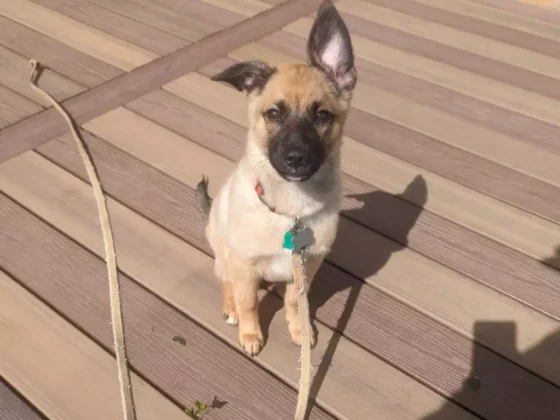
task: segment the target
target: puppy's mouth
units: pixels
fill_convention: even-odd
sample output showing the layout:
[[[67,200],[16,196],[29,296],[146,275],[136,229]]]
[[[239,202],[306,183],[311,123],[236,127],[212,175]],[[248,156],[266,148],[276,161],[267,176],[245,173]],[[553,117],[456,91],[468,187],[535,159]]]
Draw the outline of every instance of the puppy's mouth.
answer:
[[[280,176],[287,181],[292,182],[302,182],[307,181],[310,177],[311,179],[312,174],[301,175],[283,174],[280,173]]]
[[[286,175],[282,176],[286,181],[295,182],[301,182],[306,181],[311,177],[307,175],[306,176],[302,175]]]
[[[323,160],[322,156],[313,156],[310,154],[303,156],[298,156],[294,158],[287,157],[287,153],[283,153],[282,157],[278,157],[278,155],[270,155],[270,162],[276,171],[285,181],[292,182],[304,182],[310,179],[317,171],[320,167]]]

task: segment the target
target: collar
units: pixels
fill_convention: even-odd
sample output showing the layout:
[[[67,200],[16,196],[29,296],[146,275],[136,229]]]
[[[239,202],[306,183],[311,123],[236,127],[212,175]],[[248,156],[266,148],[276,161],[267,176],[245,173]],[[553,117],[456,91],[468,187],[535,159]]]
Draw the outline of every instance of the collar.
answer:
[[[255,184],[255,191],[257,196],[260,200],[271,212],[276,213],[276,211],[275,207],[269,205],[266,201],[264,195],[264,189],[259,179],[256,179]]]

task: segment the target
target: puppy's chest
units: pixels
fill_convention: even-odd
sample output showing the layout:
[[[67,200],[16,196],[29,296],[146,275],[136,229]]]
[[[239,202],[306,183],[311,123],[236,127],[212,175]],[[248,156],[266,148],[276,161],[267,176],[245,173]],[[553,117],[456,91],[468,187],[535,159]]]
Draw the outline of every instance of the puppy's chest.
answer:
[[[267,257],[260,260],[257,264],[257,269],[262,277],[268,281],[273,282],[277,282],[290,281],[293,274],[293,269],[291,255],[289,252],[284,250],[283,252],[271,257]]]

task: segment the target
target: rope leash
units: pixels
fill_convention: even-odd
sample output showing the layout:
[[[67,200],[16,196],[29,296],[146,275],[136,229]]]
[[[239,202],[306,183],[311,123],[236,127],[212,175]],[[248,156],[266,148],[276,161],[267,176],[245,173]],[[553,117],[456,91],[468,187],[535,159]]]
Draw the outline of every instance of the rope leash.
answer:
[[[311,330],[309,304],[307,296],[307,279],[305,274],[303,257],[301,253],[293,253],[292,259],[294,274],[294,282],[297,295],[301,333],[301,354],[300,361],[301,365],[298,398],[295,416],[295,420],[304,420],[306,414],[309,397],[311,382]]]
[[[86,149],[85,143],[73,120],[64,108],[48,93],[38,86],[37,82],[40,74],[40,63],[33,58],[30,62],[32,68],[30,82],[32,89],[46,98],[59,113],[63,116],[71,130],[93,189],[103,236],[109,284],[111,314],[114,346],[116,358],[122,408],[124,415],[124,420],[136,420],[136,416],[126,352],[118,276],[116,260],[116,254],[107,205],[100,181],[95,171],[91,158]],[[307,410],[311,381],[311,331],[309,307],[307,296],[307,280],[305,274],[303,257],[301,253],[293,253],[292,258],[294,277],[294,283],[296,288],[301,332],[301,372],[295,420],[304,420]]]
[[[74,122],[64,108],[49,94],[37,85],[37,81],[40,74],[40,63],[36,60],[31,58],[30,62],[32,69],[30,79],[31,87],[49,101],[67,122],[72,132],[91,184],[96,202],[103,236],[109,282],[111,314],[113,333],[114,346],[116,357],[122,407],[124,415],[124,420],[136,420],[136,416],[127,361],[122,314],[115,249],[106,200],[98,177],[95,171],[91,158],[88,153],[84,142]]]

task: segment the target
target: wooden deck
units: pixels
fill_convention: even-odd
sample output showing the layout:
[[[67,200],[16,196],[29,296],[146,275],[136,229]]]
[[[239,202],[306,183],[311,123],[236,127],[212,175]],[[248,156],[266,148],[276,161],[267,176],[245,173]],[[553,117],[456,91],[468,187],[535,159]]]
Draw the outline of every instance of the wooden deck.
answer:
[[[193,192],[202,172],[209,176],[212,195],[242,155],[247,123],[244,96],[224,85],[209,81],[211,76],[237,60],[300,61],[318,0],[0,0],[0,420],[108,420],[121,418],[117,376],[113,357],[106,271],[96,208],[83,166],[63,119],[29,88],[29,58],[34,57],[49,66],[39,83],[67,106],[81,126],[107,193],[121,273],[125,324],[139,419],[188,419],[183,410],[197,400],[214,406],[204,420],[287,420],[294,417],[300,351],[290,343],[278,295],[262,291],[261,315],[268,344],[255,360],[245,356],[237,344],[236,332],[221,319],[221,294],[201,221],[193,205]],[[314,358],[313,406],[309,419],[342,420],[551,420],[560,418],[560,16],[554,1],[477,0],[339,0],[336,4],[352,32],[360,79],[346,131],[343,158],[345,203],[337,242],[310,297],[319,339]]]

